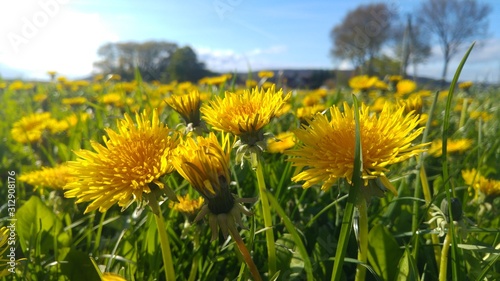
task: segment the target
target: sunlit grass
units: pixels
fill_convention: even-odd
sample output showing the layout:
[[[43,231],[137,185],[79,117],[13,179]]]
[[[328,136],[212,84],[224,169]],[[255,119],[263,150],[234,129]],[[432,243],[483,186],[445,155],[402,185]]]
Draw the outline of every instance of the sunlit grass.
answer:
[[[0,226],[9,226],[7,171],[16,171],[16,273],[6,275],[6,280],[99,280],[104,272],[117,274],[128,280],[164,280],[166,276],[163,254],[157,225],[165,228],[171,251],[172,265],[176,280],[248,280],[253,276],[247,267],[250,257],[264,280],[335,280],[361,278],[366,268],[366,280],[391,280],[425,276],[429,280],[436,280],[447,269],[446,277],[460,280],[499,279],[500,211],[500,170],[500,112],[498,104],[499,89],[477,86],[457,87],[452,95],[403,81],[399,88],[389,78],[377,77],[392,87],[382,88],[375,83],[354,90],[347,88],[303,90],[293,89],[287,102],[264,127],[259,144],[265,152],[247,154],[255,161],[238,161],[235,148],[230,155],[230,192],[241,198],[265,198],[268,209],[260,207],[263,201],[248,206],[253,216],[244,216],[237,241],[216,232],[214,241],[208,220],[193,221],[196,214],[186,214],[167,202],[160,201],[161,216],[155,216],[146,205],[134,203],[124,210],[116,204],[103,213],[94,210],[84,215],[87,203],[76,204],[74,199],[64,197],[64,191],[50,183],[75,180],[60,173],[39,173],[78,159],[74,151],[92,150],[91,141],[103,144],[107,128],[117,131],[117,121],[145,110],[157,109],[160,122],[178,131],[184,139],[213,132],[222,141],[222,135],[200,120],[204,115],[180,116],[167,102],[197,91],[202,106],[224,98],[226,89],[237,95],[250,88],[245,83],[228,82],[227,76],[202,80],[200,84],[184,83],[159,84],[143,82],[138,75],[135,81],[127,82],[116,80],[74,81],[55,79],[51,82],[0,81],[0,140],[0,169],[3,176],[0,185]],[[301,182],[291,181],[302,171],[292,165],[288,151],[296,151],[290,140],[280,148],[280,133],[291,134],[315,121],[314,114],[323,114],[332,119],[330,106],[341,108],[344,102],[355,108],[353,91],[360,103],[365,104],[379,117],[381,105],[392,107],[406,106],[405,114],[429,114],[418,124],[426,127],[424,141],[420,135],[412,144],[431,142],[441,146],[399,163],[392,164],[385,175],[397,192],[383,192],[384,184],[373,180],[367,187],[358,178],[364,171],[355,172],[352,178],[357,193],[365,193],[366,207],[352,198],[351,179],[339,177],[328,190],[321,190],[322,181],[303,190]],[[201,196],[176,171],[158,179],[178,195],[196,199]],[[453,224],[453,235],[449,235],[449,209],[440,210],[442,199],[457,198],[462,203],[452,215],[460,214],[462,218]],[[34,126],[16,126],[26,115],[49,115]],[[452,140],[468,139],[468,148],[452,150]],[[352,168],[361,166],[364,155],[357,155]],[[368,215],[358,219],[356,205]],[[264,148],[269,141],[273,145],[272,154]],[[368,250],[360,256],[358,242]],[[268,75],[261,84],[275,81]],[[445,237],[453,242],[447,251]],[[307,113],[304,107],[320,108]],[[451,251],[459,263],[452,264]],[[241,256],[242,245],[249,250]],[[237,140],[232,137],[226,142],[233,144]],[[46,177],[37,182],[35,175]],[[269,255],[274,261],[269,269]],[[270,242],[275,249],[269,251]]]

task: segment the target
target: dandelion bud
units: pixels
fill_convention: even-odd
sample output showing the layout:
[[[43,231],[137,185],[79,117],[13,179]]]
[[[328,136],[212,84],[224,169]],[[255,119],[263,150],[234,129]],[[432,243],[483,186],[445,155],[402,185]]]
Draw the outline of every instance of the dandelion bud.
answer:
[[[451,206],[452,216],[454,221],[460,221],[462,217],[463,213],[462,212],[462,205],[459,199],[455,198],[451,198]],[[448,199],[444,198],[441,203],[441,210],[444,214],[446,216],[447,222],[450,222],[449,213],[449,206]]]

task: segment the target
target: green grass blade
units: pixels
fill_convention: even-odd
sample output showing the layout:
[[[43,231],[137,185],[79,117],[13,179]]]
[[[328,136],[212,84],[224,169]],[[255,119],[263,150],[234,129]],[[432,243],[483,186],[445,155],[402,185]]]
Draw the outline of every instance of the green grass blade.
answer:
[[[362,184],[362,164],[361,141],[359,122],[359,104],[357,99],[353,94],[353,104],[356,128],[355,129],[355,144],[354,165],[353,176],[352,180],[353,184],[349,189],[348,201],[344,211],[344,215],[336,252],[331,281],[339,281],[341,278],[343,265],[351,230],[355,204],[357,204],[359,191]]]
[[[269,202],[273,208],[278,214],[284,222],[285,226],[292,237],[304,262],[304,266],[307,276],[307,280],[314,280],[313,274],[312,267],[310,260],[305,247],[294,225],[285,212],[281,207],[274,196],[270,192],[266,190],[268,196]]]
[[[477,280],[486,280],[485,278],[488,273],[489,273],[492,268],[497,262],[500,257],[500,255],[496,255],[495,258],[494,258],[485,266],[481,272],[481,273],[477,278]]]
[[[455,191],[452,185],[450,184],[448,168],[447,145],[448,132],[450,128],[450,123],[451,105],[453,96],[459,77],[467,59],[475,44],[475,42],[473,42],[462,59],[455,73],[449,89],[443,123],[442,140],[442,169],[446,195],[448,202],[451,202],[451,196],[455,197]],[[451,256],[453,261],[452,266],[452,276],[458,280],[462,280],[464,274],[459,274],[459,267],[461,264],[461,260],[458,254],[457,242],[455,235],[454,224],[450,223],[451,241],[451,245],[452,251]],[[453,220],[451,208],[452,204],[448,204],[449,208],[450,220],[452,222]]]

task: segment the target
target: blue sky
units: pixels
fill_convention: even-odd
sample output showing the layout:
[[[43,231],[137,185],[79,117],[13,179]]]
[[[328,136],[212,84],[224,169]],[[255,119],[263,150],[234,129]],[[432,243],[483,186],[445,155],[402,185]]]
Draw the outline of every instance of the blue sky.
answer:
[[[247,71],[249,65],[253,70],[295,68],[315,68],[326,69],[351,67],[347,61],[334,61],[329,55],[332,44],[329,34],[333,27],[341,22],[348,11],[355,9],[359,5],[381,1],[359,0],[342,1],[256,0],[162,0],[123,1],[115,0],[104,1],[92,0],[22,0],[18,1],[1,1],[0,9],[0,75],[6,78],[47,79],[46,70],[56,70],[62,75],[75,79],[87,76],[93,71],[92,63],[97,60],[97,48],[106,42],[129,41],[164,40],[176,43],[181,46],[190,45],[196,52],[200,60],[204,61],[209,69],[217,71]],[[490,38],[483,43],[483,47],[474,50],[462,74],[462,80],[500,82],[500,31],[496,27],[500,26],[500,0],[482,0],[494,8],[490,18]],[[432,56],[427,63],[418,67],[416,74],[429,77],[440,77],[442,62],[439,46],[434,45]],[[386,2],[403,16],[415,10],[421,1],[401,0],[387,0]],[[451,62],[449,74],[450,79],[461,57],[457,55]]]

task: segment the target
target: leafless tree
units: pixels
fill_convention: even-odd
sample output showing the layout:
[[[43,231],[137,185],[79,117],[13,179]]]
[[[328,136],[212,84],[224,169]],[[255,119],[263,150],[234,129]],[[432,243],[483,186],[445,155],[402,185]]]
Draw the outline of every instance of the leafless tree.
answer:
[[[412,24],[411,16],[407,14],[407,24],[401,23],[398,28],[395,28],[394,37],[396,45],[394,49],[397,58],[401,59],[401,64],[400,75],[405,76],[407,75],[407,68],[411,63],[415,69],[416,65],[425,62],[431,53],[431,48],[430,43],[428,40],[429,34],[423,31],[421,26]]]
[[[488,28],[488,16],[492,11],[490,6],[479,2],[475,0],[426,0],[421,3],[417,18],[417,23],[428,29],[433,34],[437,37],[444,56],[444,65],[441,78],[443,82],[446,78],[449,62],[454,55],[456,55],[463,43],[486,36]]]

